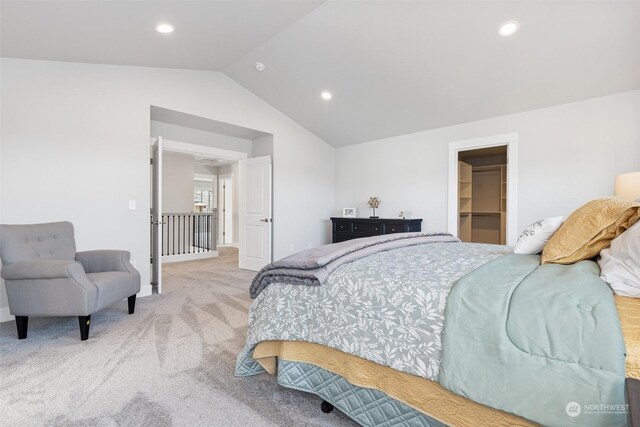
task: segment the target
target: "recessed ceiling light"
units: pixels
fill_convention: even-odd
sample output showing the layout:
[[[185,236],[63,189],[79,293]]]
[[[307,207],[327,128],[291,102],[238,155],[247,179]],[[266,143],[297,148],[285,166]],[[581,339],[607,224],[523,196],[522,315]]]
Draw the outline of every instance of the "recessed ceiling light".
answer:
[[[498,34],[503,37],[507,37],[511,36],[517,32],[518,30],[520,25],[518,21],[508,21],[501,24],[498,31]]]
[[[327,91],[323,91],[321,94],[321,96],[324,100],[328,100],[332,99],[332,95],[331,93]]]
[[[171,33],[174,31],[174,27],[173,26],[169,24],[164,23],[156,26],[156,31],[165,34]]]

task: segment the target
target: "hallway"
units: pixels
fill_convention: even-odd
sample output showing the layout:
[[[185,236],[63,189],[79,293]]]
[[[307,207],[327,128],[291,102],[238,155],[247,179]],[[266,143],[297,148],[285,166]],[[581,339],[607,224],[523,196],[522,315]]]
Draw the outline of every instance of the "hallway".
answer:
[[[171,293],[179,290],[181,291],[193,286],[194,280],[229,289],[232,288],[235,294],[239,291],[244,291],[248,294],[249,286],[256,272],[238,269],[238,249],[231,247],[218,247],[219,256],[214,258],[199,260],[170,263],[163,264],[163,294]]]

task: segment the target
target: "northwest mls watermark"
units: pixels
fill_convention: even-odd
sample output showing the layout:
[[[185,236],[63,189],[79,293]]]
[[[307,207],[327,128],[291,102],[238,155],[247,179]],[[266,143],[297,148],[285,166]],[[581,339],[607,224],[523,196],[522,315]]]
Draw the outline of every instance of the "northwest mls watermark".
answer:
[[[620,414],[629,414],[629,404],[588,404],[582,405],[577,402],[572,401],[567,404],[565,410],[567,415],[571,417],[576,417],[582,414],[587,415]]]

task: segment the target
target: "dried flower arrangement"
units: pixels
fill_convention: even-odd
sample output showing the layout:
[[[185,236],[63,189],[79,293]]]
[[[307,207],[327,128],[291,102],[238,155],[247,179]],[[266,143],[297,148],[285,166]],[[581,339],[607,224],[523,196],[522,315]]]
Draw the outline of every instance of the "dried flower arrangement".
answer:
[[[375,213],[375,209],[378,208],[381,202],[378,198],[379,197],[370,197],[368,201],[368,206],[373,209],[373,215],[369,218],[378,218]]]

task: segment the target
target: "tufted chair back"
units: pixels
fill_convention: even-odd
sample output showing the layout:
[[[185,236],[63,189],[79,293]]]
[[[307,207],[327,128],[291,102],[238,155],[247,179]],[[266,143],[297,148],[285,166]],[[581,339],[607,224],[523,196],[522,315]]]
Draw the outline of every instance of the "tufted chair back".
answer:
[[[73,225],[69,222],[56,222],[52,223],[19,225],[0,225],[0,257],[4,266],[23,261],[40,260],[75,260],[76,254]]]

